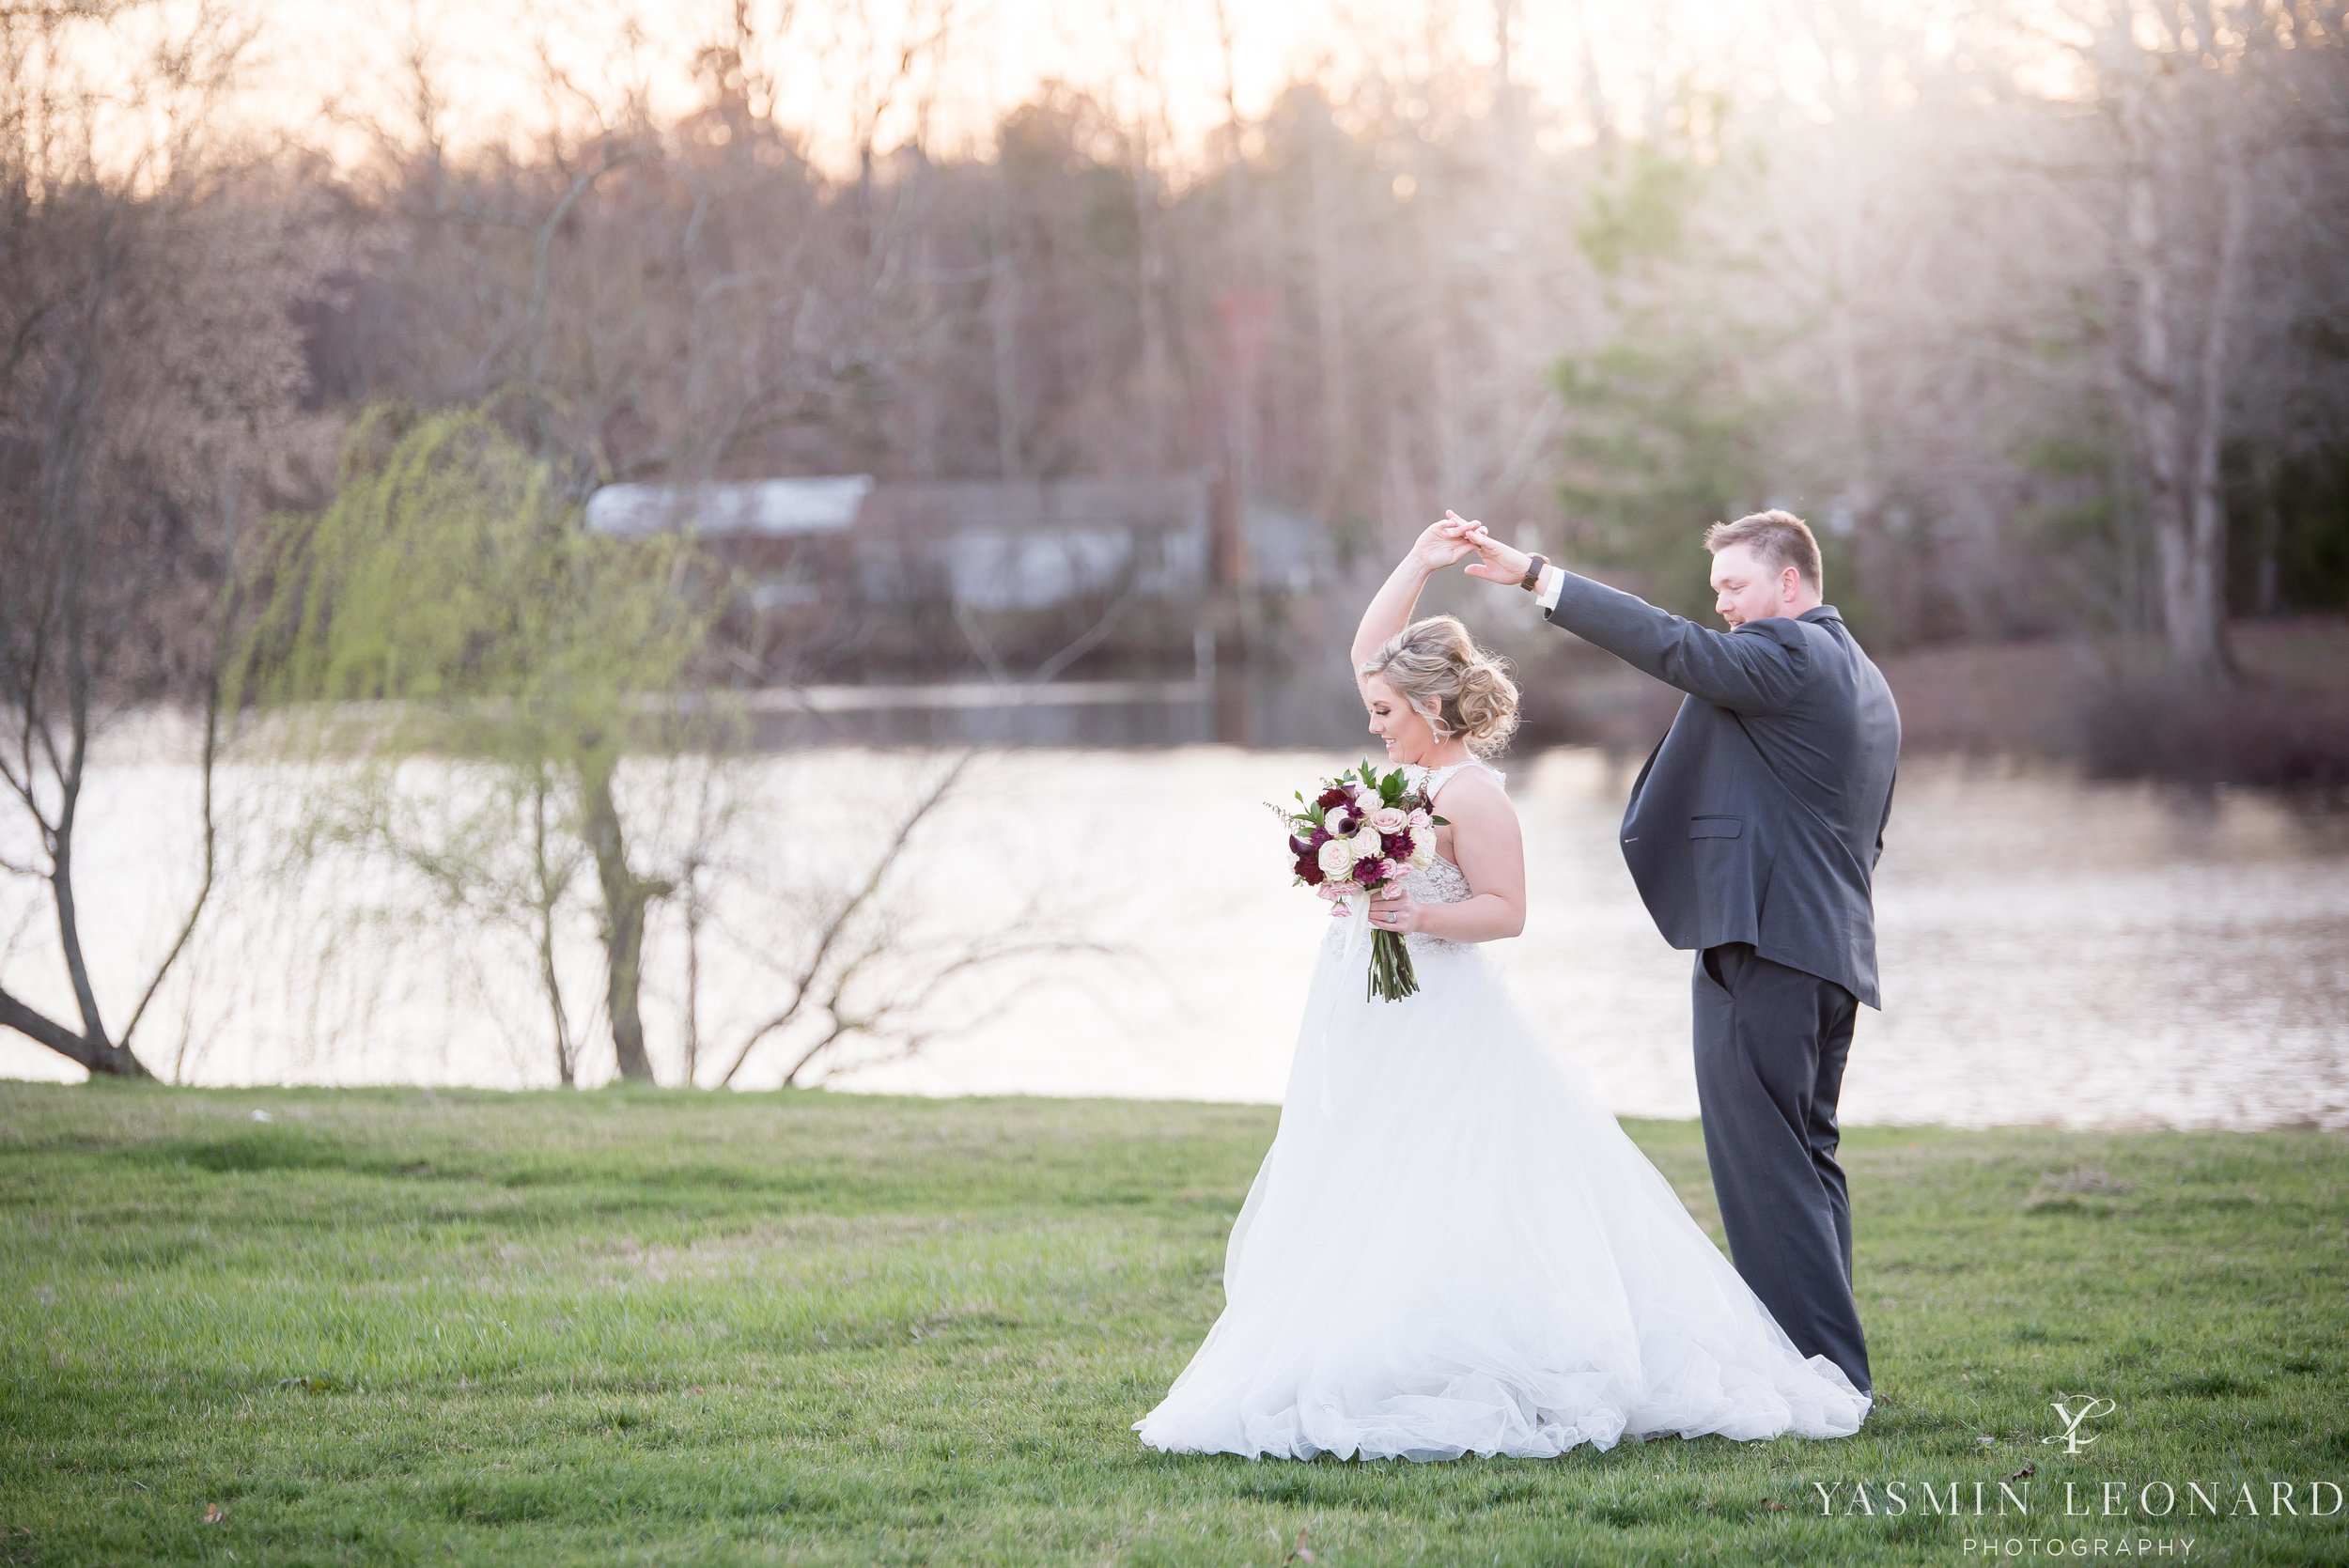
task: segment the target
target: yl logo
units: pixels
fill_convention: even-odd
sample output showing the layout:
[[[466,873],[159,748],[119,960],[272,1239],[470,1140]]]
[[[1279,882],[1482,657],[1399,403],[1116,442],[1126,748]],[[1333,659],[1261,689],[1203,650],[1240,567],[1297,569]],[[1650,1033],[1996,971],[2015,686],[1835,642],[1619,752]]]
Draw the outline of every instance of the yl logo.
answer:
[[[2043,1444],[2063,1443],[2068,1454],[2077,1454],[2098,1439],[2093,1436],[2083,1436],[2080,1429],[2085,1421],[2112,1414],[2117,1407],[2114,1400],[2098,1396],[2079,1396],[2076,1399],[2061,1395],[2050,1404],[2066,1428],[2062,1434],[2042,1436]]]

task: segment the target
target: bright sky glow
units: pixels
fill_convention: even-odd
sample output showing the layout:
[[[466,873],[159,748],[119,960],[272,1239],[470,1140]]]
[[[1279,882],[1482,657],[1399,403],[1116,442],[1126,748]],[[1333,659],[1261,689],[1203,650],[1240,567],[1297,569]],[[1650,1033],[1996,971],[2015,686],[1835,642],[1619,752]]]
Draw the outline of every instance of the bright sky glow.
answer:
[[[1492,0],[750,0],[748,13],[767,45],[753,57],[774,77],[777,118],[809,135],[818,159],[838,167],[853,153],[856,126],[885,88],[905,41],[938,37],[878,121],[882,148],[916,135],[949,152],[982,140],[996,116],[1056,77],[1100,92],[1127,116],[1165,124],[1181,157],[1193,157],[1226,116],[1227,79],[1243,117],[1261,114],[1288,82],[1308,75],[1345,85],[1368,75],[1423,82],[1446,66],[1454,79],[1474,83],[1481,109],[1498,51]],[[366,146],[355,118],[406,122],[407,54],[421,40],[443,101],[441,129],[452,145],[480,145],[542,126],[556,113],[577,124],[635,86],[665,117],[697,101],[692,63],[703,45],[731,35],[733,0],[242,0],[260,25],[260,69],[241,111],[254,120],[326,141],[346,161]],[[1758,78],[1800,102],[1802,76],[1824,71],[1816,42],[1777,0],[1650,0],[1641,5],[1517,0],[1512,76],[1545,107],[1582,120],[1588,56],[1619,113],[1652,85],[1688,74],[1735,89]],[[550,86],[539,51],[579,91]]]
[[[1594,81],[1617,123],[1634,131],[1641,104],[1669,98],[1676,82],[1724,91],[1741,108],[1769,102],[1817,115],[1868,77],[1872,7],[1897,20],[1891,53],[1951,51],[1959,34],[1989,16],[1988,0],[1870,0],[1826,6],[1778,0],[739,0],[755,39],[752,63],[770,85],[775,116],[833,170],[850,167],[866,119],[882,151],[914,138],[949,156],[983,145],[999,115],[1057,78],[1099,95],[1124,121],[1159,128],[1176,164],[1197,162],[1236,102],[1243,120],[1260,116],[1289,82],[1314,77],[1345,93],[1368,79],[1396,90],[1403,114],[1435,122],[1489,106],[1497,52],[1495,4],[1513,6],[1512,75],[1551,143],[1588,135]],[[556,121],[577,132],[640,93],[662,120],[706,100],[694,70],[704,48],[732,37],[738,0],[210,0],[252,37],[245,87],[232,105],[233,123],[263,134],[285,133],[355,163],[380,133],[414,143],[416,60],[432,83],[436,132],[453,149],[525,144]],[[183,31],[204,0],[167,0],[160,14],[77,33],[77,56],[128,87],[157,36]],[[128,145],[158,131],[157,115],[123,114],[109,139]],[[1901,92],[1896,70],[1875,77],[1877,97]],[[1457,105],[1427,99],[1447,89],[1465,96]]]

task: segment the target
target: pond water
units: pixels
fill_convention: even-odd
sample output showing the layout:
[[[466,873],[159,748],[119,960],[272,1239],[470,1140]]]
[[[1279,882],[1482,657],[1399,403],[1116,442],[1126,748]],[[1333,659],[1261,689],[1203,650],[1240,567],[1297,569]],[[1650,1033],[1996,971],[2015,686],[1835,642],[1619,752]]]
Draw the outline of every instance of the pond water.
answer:
[[[2349,1128],[2349,820],[2248,793],[2188,798],[2015,766],[1906,759],[1877,885],[1885,1010],[1862,1013],[1843,1096],[1847,1123]],[[1359,753],[1192,743],[1137,750],[1034,746],[983,753],[915,841],[893,906],[899,945],[933,949],[1050,930],[1094,946],[973,970],[923,1015],[944,1032],[910,1056],[853,1045],[807,1076],[849,1090],[1279,1100],[1326,906],[1289,883],[1275,824],[1266,808]],[[199,940],[140,1029],[142,1055],[189,1082],[397,1082],[521,1085],[552,1082],[552,1026],[528,931],[442,899],[381,860],[344,859],[294,877],[276,864],[291,827],[315,815],[317,773],[243,763],[223,772],[223,875]],[[1617,852],[1615,826],[1636,761],[1564,748],[1500,762],[1525,825],[1532,893],[1525,935],[1499,946],[1512,986],[1560,1055],[1621,1114],[1693,1116],[1687,959],[1656,937]],[[943,753],[849,744],[761,755],[727,776],[691,1017],[707,1081],[783,996],[814,889],[849,885],[883,821],[940,771]],[[195,773],[171,748],[117,747],[86,793],[80,885],[94,968],[117,1022],[195,881],[189,832]],[[0,885],[0,956],[10,988],[63,1012],[46,904],[22,880]],[[659,919],[647,957],[646,1029],[664,1077],[679,1073],[687,1024],[684,935],[672,903]],[[710,792],[646,775],[630,782],[647,856],[671,856]],[[571,1029],[600,1034],[593,914],[578,901],[557,948]],[[403,765],[388,788],[427,835],[431,804],[481,796],[466,771],[426,760]],[[0,1033],[0,1074],[78,1078],[78,1068]],[[750,1056],[736,1085],[773,1084],[803,1037],[786,1030]],[[901,991],[923,974],[919,958],[882,958]],[[589,1047],[583,1079],[609,1076],[609,1046]]]

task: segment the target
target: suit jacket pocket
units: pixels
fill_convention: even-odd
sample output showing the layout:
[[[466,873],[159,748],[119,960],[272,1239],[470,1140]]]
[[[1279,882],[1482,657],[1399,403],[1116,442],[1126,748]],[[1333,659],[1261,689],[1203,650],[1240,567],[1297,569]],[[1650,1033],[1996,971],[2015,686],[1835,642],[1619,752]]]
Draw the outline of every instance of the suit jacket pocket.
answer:
[[[1742,835],[1743,817],[1728,815],[1698,815],[1690,818],[1688,835],[1690,839],[1704,838],[1735,838]]]

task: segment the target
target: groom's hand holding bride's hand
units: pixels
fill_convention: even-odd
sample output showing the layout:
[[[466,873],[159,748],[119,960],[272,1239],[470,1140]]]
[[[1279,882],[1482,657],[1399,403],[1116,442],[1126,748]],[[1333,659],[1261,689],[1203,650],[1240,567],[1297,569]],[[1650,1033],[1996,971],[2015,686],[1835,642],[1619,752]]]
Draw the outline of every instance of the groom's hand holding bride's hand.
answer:
[[[1492,538],[1480,520],[1465,520],[1448,509],[1443,520],[1433,526],[1440,537],[1464,541],[1480,556],[1464,569],[1466,574],[1514,586],[1521,581],[1532,561],[1531,555]]]

